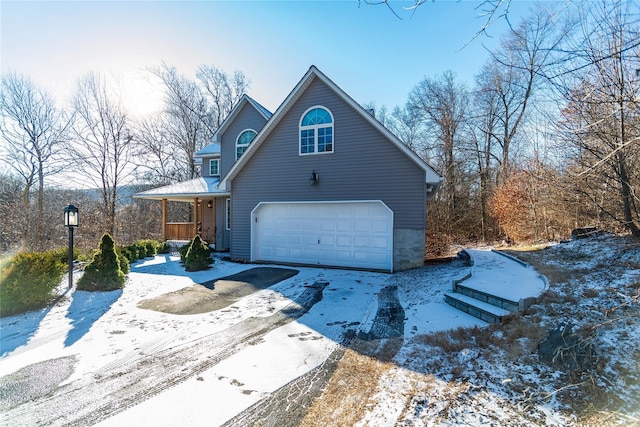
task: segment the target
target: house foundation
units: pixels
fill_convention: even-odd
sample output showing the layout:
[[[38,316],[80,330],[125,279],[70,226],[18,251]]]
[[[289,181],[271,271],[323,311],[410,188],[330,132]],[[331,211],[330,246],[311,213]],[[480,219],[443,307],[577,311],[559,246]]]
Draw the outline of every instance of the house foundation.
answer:
[[[410,229],[394,229],[394,244],[393,265],[394,271],[400,271],[423,266],[425,259],[425,237],[424,230]]]

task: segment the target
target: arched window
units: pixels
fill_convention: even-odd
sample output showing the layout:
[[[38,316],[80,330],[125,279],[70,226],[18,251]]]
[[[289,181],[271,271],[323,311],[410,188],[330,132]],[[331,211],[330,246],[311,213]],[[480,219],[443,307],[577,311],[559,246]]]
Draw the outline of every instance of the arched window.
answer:
[[[256,133],[253,129],[248,129],[241,132],[238,137],[236,143],[236,160],[241,156],[248,147],[255,137]]]
[[[313,107],[305,112],[302,117],[300,123],[300,134],[299,155],[329,153],[333,153],[333,118],[329,110],[322,107]]]

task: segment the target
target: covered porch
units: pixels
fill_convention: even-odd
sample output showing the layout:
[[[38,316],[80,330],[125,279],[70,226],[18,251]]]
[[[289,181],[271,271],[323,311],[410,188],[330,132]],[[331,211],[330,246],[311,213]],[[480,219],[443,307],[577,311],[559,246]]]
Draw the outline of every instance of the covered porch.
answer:
[[[211,245],[216,245],[216,248],[224,249],[224,243],[217,240],[223,240],[223,236],[217,233],[217,225],[225,219],[217,217],[225,211],[226,200],[230,194],[226,192],[221,192],[216,188],[220,178],[196,178],[191,180],[157,188],[138,193],[134,197],[144,199],[161,201],[162,207],[161,234],[163,241],[187,241],[198,235],[206,242]],[[168,220],[168,202],[176,202],[187,203],[191,204],[190,213],[191,218],[187,221],[177,222]]]

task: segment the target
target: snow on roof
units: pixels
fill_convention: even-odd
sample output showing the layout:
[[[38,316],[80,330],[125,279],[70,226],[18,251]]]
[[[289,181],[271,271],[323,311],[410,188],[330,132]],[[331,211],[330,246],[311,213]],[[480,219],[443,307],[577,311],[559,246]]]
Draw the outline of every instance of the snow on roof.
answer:
[[[219,177],[199,177],[190,180],[173,184],[152,189],[135,194],[134,197],[143,199],[160,200],[164,199],[175,200],[186,200],[190,201],[195,197],[228,195],[229,193],[221,190],[217,187],[220,181]]]
[[[254,104],[254,105],[261,113],[265,118],[269,119],[273,114],[267,108],[263,106],[250,96],[246,95],[246,96],[250,102]]]
[[[214,142],[199,150],[194,153],[194,157],[203,157],[218,154],[220,154],[221,150],[220,144],[216,142]]]

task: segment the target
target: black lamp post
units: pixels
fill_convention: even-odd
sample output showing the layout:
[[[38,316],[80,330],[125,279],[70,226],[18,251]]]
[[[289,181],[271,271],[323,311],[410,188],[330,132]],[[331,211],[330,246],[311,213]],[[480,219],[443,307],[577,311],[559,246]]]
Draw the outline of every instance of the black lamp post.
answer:
[[[69,228],[69,236],[68,259],[68,287],[72,289],[73,283],[73,234],[74,228],[79,225],[79,220],[78,209],[74,205],[70,205],[64,208],[64,225]]]

